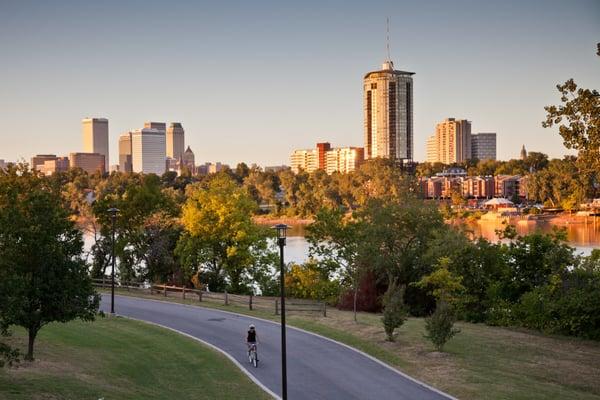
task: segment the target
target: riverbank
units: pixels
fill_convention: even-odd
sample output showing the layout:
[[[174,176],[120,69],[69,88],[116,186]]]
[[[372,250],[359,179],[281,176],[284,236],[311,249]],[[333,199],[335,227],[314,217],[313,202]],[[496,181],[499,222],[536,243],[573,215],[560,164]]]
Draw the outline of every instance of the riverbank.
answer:
[[[252,217],[254,222],[260,225],[270,225],[285,224],[291,226],[306,226],[314,222],[313,218],[287,217],[278,217],[266,215],[256,215]]]

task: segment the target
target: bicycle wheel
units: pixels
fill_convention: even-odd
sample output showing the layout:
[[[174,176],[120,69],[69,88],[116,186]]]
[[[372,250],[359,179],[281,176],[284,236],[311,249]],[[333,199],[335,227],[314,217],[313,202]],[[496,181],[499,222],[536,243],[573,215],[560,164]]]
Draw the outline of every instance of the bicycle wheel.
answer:
[[[258,360],[257,355],[255,350],[253,353],[253,358],[252,362],[255,368],[257,368],[258,364]]]

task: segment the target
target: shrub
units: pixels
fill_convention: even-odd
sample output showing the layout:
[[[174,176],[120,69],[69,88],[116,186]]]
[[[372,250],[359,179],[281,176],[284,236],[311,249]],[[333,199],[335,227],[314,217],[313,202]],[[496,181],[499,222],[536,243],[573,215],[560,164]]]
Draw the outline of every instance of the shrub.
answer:
[[[446,343],[449,340],[461,330],[454,328],[455,319],[455,315],[448,304],[443,301],[439,301],[435,311],[432,316],[426,319],[426,325],[425,325],[427,333],[424,337],[430,340],[438,351],[442,351],[443,347]]]
[[[394,341],[395,338],[394,331],[404,323],[407,317],[407,309],[403,302],[404,292],[404,287],[398,287],[394,282],[389,288],[385,295],[383,300],[384,306],[382,322],[383,322],[384,328],[386,335],[386,340],[390,341]]]

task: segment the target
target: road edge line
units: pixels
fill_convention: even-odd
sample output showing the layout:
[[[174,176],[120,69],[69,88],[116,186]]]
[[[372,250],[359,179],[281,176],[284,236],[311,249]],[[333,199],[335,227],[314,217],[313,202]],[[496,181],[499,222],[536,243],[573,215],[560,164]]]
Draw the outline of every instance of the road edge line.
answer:
[[[281,398],[261,382],[245,368],[231,355],[224,350],[214,345],[199,338],[173,328],[157,323],[140,319],[119,314],[115,314],[119,317],[128,319],[139,322],[148,324],[166,329],[184,336],[199,342],[224,355],[239,369],[254,383],[265,392],[276,400],[281,400]],[[163,302],[173,304],[172,302],[161,301]],[[130,298],[134,296],[126,296]]]
[[[353,347],[344,343],[328,337],[300,328],[288,324],[286,327],[312,335],[337,344],[356,352],[366,357],[405,378],[423,387],[443,396],[444,396],[450,400],[459,400],[459,399],[409,375],[403,372],[381,360],[359,349]],[[158,302],[168,304],[176,304],[182,306],[194,308],[200,308],[249,318],[277,325],[280,325],[280,323],[262,318],[214,308],[204,307],[201,305],[196,305],[186,304],[155,299],[149,299],[141,297],[118,294],[117,296]],[[203,342],[201,339],[195,338],[197,339]]]

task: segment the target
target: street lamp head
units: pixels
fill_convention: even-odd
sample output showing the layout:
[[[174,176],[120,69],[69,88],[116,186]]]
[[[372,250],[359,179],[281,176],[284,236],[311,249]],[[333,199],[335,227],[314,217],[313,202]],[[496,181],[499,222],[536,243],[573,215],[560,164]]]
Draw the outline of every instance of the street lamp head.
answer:
[[[280,239],[285,239],[286,237],[286,232],[289,227],[288,225],[284,224],[278,224],[272,227],[273,230],[274,228],[277,232],[277,238]]]
[[[107,210],[112,216],[116,216],[116,215],[120,210],[114,207],[112,207]]]

